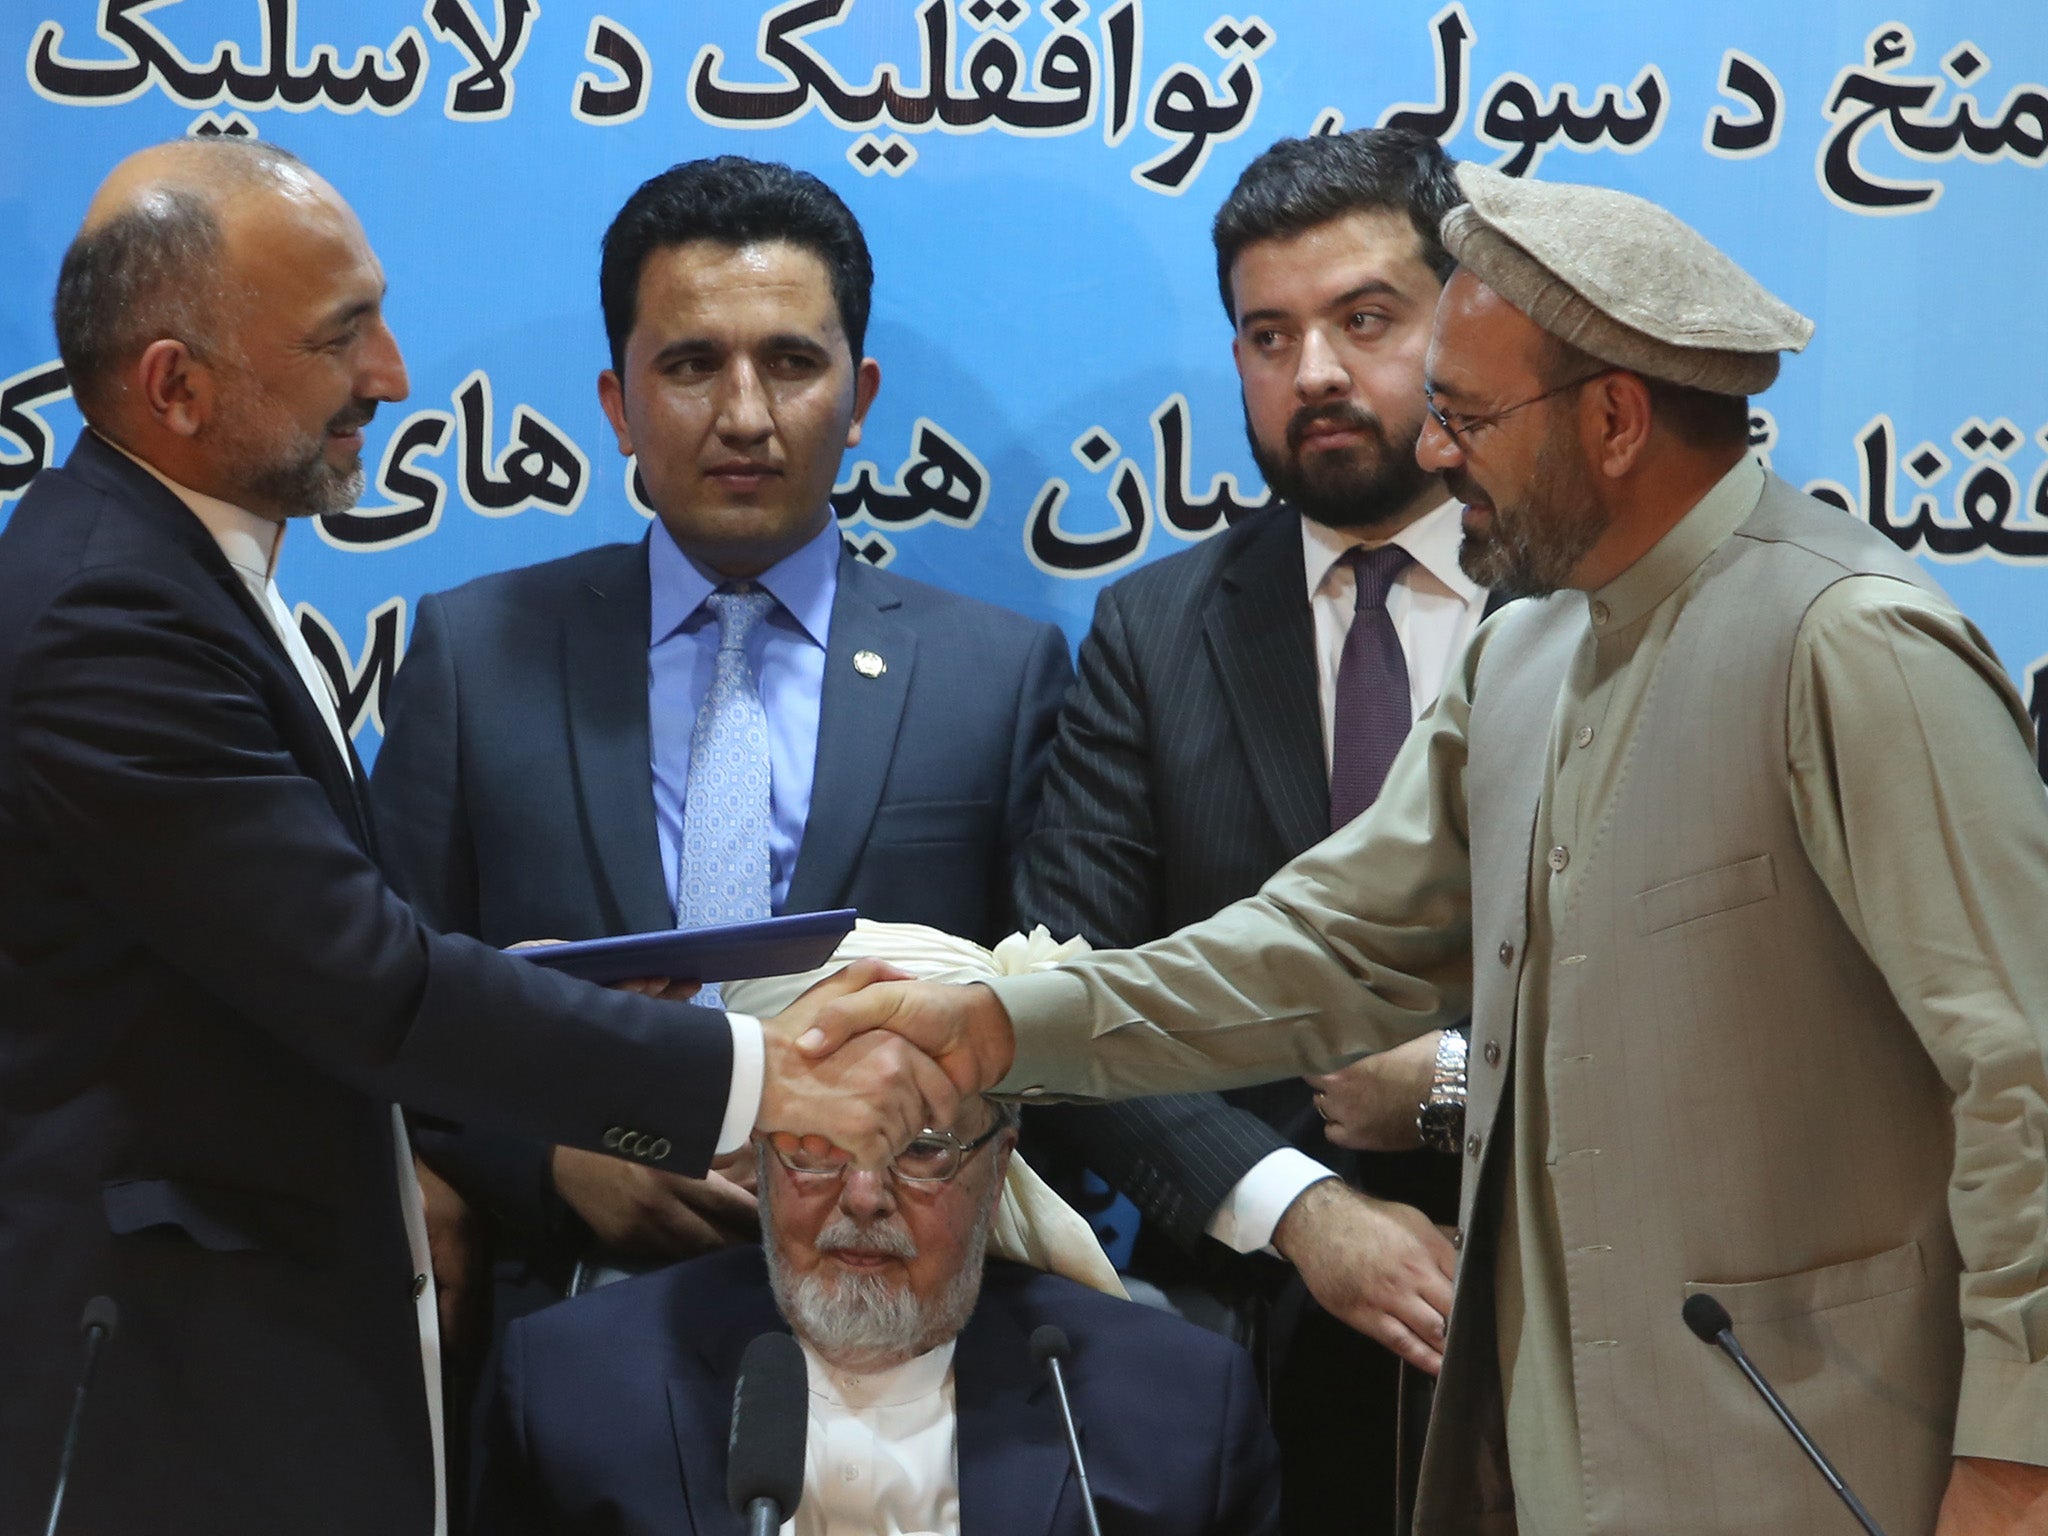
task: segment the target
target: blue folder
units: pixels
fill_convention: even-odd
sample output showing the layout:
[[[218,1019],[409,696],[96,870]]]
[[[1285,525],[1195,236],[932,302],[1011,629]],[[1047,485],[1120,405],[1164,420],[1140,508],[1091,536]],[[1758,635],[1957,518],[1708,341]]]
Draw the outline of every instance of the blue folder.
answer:
[[[675,929],[516,949],[508,952],[535,963],[600,985],[642,978],[665,978],[672,981],[718,982],[799,973],[823,966],[854,925],[857,914],[852,908],[689,929]]]

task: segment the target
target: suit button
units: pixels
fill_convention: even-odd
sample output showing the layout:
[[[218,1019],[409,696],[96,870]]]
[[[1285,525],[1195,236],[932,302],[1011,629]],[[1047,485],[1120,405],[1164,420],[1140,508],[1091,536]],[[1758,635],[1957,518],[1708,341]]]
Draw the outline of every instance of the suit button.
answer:
[[[412,1295],[415,1302],[423,1297],[427,1288],[428,1276],[424,1273],[418,1273],[413,1277],[412,1286]]]
[[[1498,1042],[1490,1040],[1484,1044],[1483,1053],[1484,1059],[1489,1066],[1498,1066],[1501,1058],[1501,1050]]]
[[[1503,966],[1512,966],[1516,953],[1514,944],[1509,941],[1503,941],[1500,945],[1498,951],[1498,957]]]
[[[1574,739],[1576,745],[1582,749],[1588,747],[1595,738],[1594,728],[1589,725],[1581,725],[1575,734]]]
[[[1454,1228],[1449,1235],[1449,1242],[1455,1251],[1462,1251],[1464,1236],[1462,1228]]]
[[[1031,1085],[1020,1090],[1020,1097],[1029,1098],[1043,1097],[1045,1090],[1042,1085]]]
[[[1568,849],[1562,845],[1552,847],[1548,854],[1547,862],[1550,869],[1554,872],[1562,872],[1568,864],[1570,857]]]
[[[1480,1155],[1482,1144],[1482,1139],[1479,1134],[1475,1133],[1468,1137],[1466,1144],[1466,1150],[1469,1156],[1475,1159]]]

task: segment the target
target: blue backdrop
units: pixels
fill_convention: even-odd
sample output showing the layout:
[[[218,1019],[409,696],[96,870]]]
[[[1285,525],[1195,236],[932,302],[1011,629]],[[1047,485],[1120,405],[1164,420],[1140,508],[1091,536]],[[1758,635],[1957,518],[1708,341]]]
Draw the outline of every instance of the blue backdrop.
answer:
[[[1925,558],[2024,683],[2048,670],[2048,627],[2033,566],[2048,560],[2048,175],[2048,31],[2033,0],[1970,5],[1734,0],[1710,8],[1498,0],[1269,0],[1242,16],[1205,0],[698,0],[4,0],[0,10],[0,125],[14,150],[0,169],[7,281],[0,293],[0,515],[79,427],[55,358],[47,308],[61,254],[99,177],[127,150],[180,133],[252,133],[299,151],[353,202],[384,262],[414,395],[371,425],[365,507],[293,533],[280,583],[345,694],[364,756],[375,754],[380,699],[419,593],[641,532],[646,519],[598,409],[593,381],[606,359],[595,289],[600,231],[635,184],[675,160],[726,151],[784,159],[838,187],[866,226],[879,274],[868,348],[885,370],[882,394],[834,499],[848,534],[870,559],[1083,630],[1101,581],[1205,536],[1264,494],[1247,451],[1206,229],[1240,167],[1274,138],[1403,119],[1439,135],[1454,154],[1530,174],[1616,185],[1669,205],[1819,324],[1815,343],[1757,403],[1755,434],[1779,468]]]

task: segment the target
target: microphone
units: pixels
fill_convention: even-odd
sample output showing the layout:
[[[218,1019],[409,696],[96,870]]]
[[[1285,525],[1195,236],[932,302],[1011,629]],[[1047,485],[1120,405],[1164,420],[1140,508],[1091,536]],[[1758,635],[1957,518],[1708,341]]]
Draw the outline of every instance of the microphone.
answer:
[[[790,1334],[770,1331],[751,1340],[742,1357],[728,1445],[727,1495],[730,1507],[745,1523],[750,1536],[773,1536],[798,1507],[803,1491],[808,1423],[807,1369],[800,1346]]]
[[[1067,1391],[1061,1364],[1071,1353],[1069,1341],[1063,1330],[1051,1323],[1036,1328],[1030,1337],[1029,1346],[1034,1360],[1049,1373],[1056,1395],[1065,1431],[1070,1457],[1080,1487],[1082,1508],[1090,1536],[1102,1536],[1094,1505],[1094,1500]]]
[[[101,1351],[106,1341],[112,1337],[118,1322],[118,1309],[110,1298],[96,1294],[86,1304],[79,1324],[85,1338],[84,1358],[75,1390],[61,1451],[56,1483],[45,1529],[45,1536],[56,1536],[73,1460],[79,1439],[82,1416]]]
[[[1751,1361],[1733,1333],[1731,1316],[1723,1305],[1712,1296],[1701,1292],[1686,1299],[1681,1310],[1686,1325],[1703,1342],[1717,1346],[1727,1353],[1867,1533],[1872,1536],[1885,1534]]]

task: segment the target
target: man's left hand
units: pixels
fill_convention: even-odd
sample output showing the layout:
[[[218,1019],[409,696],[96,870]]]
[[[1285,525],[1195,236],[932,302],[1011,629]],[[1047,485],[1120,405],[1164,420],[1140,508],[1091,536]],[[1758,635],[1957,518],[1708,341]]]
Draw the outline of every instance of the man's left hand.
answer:
[[[1308,1076],[1305,1080],[1314,1091],[1316,1107],[1326,1123],[1325,1136],[1334,1145],[1351,1150],[1398,1153],[1421,1146],[1417,1115],[1430,1090],[1441,1031],[1433,1031],[1396,1048],[1364,1057],[1332,1073]]]
[[[2048,1536],[2048,1467],[2013,1462],[1958,1456],[1939,1514],[1935,1536]]]

